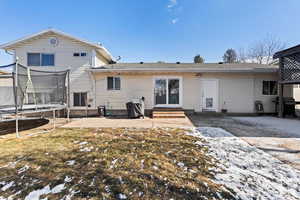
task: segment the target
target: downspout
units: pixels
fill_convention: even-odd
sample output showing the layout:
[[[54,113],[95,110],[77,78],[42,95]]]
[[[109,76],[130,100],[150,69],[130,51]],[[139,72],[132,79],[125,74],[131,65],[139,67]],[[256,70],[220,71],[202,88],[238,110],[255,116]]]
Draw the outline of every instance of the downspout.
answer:
[[[87,72],[89,73],[89,76],[91,80],[92,88],[93,86],[92,91],[94,92],[93,99],[93,104],[94,106],[92,107],[96,108],[96,80],[91,71]],[[92,52],[91,61],[91,66],[92,68],[96,67],[96,52],[93,48]],[[93,80],[94,78],[94,82]]]

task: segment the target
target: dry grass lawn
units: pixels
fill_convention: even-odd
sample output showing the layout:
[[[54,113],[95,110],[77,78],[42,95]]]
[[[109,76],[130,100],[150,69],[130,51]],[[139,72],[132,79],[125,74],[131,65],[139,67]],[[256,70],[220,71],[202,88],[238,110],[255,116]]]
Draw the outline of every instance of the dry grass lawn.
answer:
[[[232,199],[231,195],[225,191],[223,186],[213,183],[215,161],[207,153],[207,146],[194,144],[200,139],[185,134],[185,129],[130,129],[122,128],[116,129],[106,128],[104,129],[58,129],[52,132],[29,137],[0,139],[0,199],[9,197],[23,199],[40,191],[39,198],[58,199],[160,199],[212,199]]]

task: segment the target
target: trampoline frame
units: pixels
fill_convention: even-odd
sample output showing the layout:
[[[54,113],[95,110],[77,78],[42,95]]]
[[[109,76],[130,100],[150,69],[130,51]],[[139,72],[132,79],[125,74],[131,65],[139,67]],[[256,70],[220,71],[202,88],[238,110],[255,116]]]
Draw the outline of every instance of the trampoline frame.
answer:
[[[12,72],[11,75],[6,74],[2,75],[0,75],[0,78],[4,78],[8,79],[12,78],[13,86],[14,103],[14,107],[8,107],[1,109],[0,108],[0,112],[1,114],[1,110],[9,110],[13,111],[9,113],[6,115],[11,115],[9,116],[15,115],[15,119],[16,125],[15,124],[16,131],[16,135],[19,139],[20,136],[19,131],[19,115],[26,114],[42,113],[49,112],[53,111],[53,127],[55,130],[56,124],[55,125],[56,117],[56,111],[66,109],[67,111],[67,121],[69,121],[70,117],[70,69],[63,71],[53,71],[53,73],[58,73],[65,72],[67,73],[66,78],[67,78],[66,83],[67,81],[66,88],[66,102],[63,104],[42,104],[24,105],[22,106],[28,107],[21,110],[20,111],[17,98],[18,96],[18,67],[16,67],[20,64],[18,63],[18,59],[16,59],[16,63],[11,64],[4,67],[15,66],[15,72]],[[34,70],[36,71],[52,73],[51,71]]]

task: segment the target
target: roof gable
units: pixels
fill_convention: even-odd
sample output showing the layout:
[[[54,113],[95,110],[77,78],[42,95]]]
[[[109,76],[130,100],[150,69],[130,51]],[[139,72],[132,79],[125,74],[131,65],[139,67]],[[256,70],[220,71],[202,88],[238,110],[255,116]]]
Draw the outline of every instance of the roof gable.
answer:
[[[24,37],[7,43],[0,45],[0,48],[7,50],[13,49],[18,45],[25,42],[46,34],[52,34],[60,36],[71,39],[71,40],[75,40],[79,42],[89,46],[93,48],[106,58],[109,62],[114,60],[113,56],[110,53],[106,48],[101,45],[89,42],[89,41],[75,37],[64,32],[53,29],[47,29],[40,32],[27,36]]]

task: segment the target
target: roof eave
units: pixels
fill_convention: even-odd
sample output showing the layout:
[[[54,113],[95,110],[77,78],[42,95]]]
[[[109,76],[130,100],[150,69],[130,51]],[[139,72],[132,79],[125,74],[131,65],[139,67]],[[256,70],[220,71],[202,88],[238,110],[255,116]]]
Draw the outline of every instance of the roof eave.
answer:
[[[106,73],[113,72],[181,72],[200,73],[219,73],[217,72],[226,73],[273,73],[278,72],[278,69],[276,68],[264,69],[229,69],[231,70],[225,69],[107,69],[91,68],[86,70],[97,73],[98,72]]]

